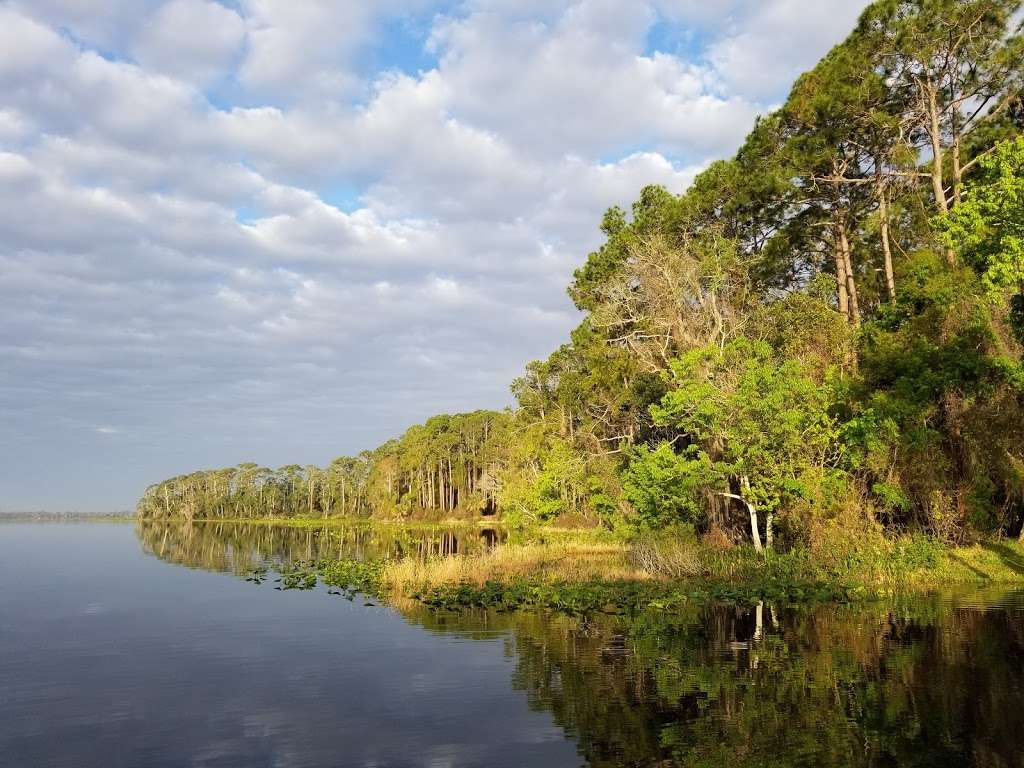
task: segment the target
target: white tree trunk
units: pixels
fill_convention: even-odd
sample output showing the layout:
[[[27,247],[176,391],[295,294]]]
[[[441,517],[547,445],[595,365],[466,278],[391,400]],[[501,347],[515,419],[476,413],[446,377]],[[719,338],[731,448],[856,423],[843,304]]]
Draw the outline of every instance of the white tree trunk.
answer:
[[[727,498],[735,499],[742,502],[747,508],[749,513],[752,539],[756,550],[759,553],[764,551],[759,531],[757,510],[754,504],[748,500],[750,495],[750,485],[749,480],[745,475],[741,479],[741,486],[745,496],[742,496],[730,493],[720,493],[717,495]]]
[[[744,503],[747,505],[750,517],[752,537],[756,551],[762,552],[763,548],[760,535],[758,521],[758,515],[756,507],[749,499],[751,495],[750,482],[747,476],[741,477],[741,486],[744,496]]]

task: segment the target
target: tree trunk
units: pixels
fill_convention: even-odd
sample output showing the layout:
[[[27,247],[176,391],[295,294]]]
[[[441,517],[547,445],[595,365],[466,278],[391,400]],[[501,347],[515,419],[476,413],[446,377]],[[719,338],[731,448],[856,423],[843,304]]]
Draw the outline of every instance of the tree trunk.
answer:
[[[959,108],[954,105],[952,111],[951,119],[953,138],[952,137],[951,155],[953,178],[953,202],[954,206],[960,205],[962,192],[963,175],[961,157],[961,141],[959,119]]]
[[[768,550],[773,550],[774,533],[773,529],[774,513],[768,511],[766,518],[766,546]]]
[[[752,538],[756,551],[760,553],[764,551],[761,540],[759,529],[757,511],[756,507],[750,500],[750,485],[748,476],[741,476],[741,487],[743,495],[738,495],[730,493],[720,493],[717,495],[727,498],[735,499],[743,503],[747,508],[749,513]]]
[[[454,478],[452,475],[452,468],[450,456],[447,460],[446,487],[447,503],[449,511],[454,511],[454,486],[455,488]]]
[[[929,125],[928,131],[930,139],[933,156],[931,176],[936,207],[939,213],[944,215],[950,212],[945,192],[943,163],[944,159],[944,153],[942,143],[941,128],[937,89],[933,84],[928,83],[926,89],[926,96]],[[945,258],[949,266],[956,266],[956,252],[948,246],[945,250]]]
[[[858,329],[861,325],[861,315],[859,305],[859,299],[852,264],[852,252],[844,225],[840,228],[841,242],[847,285],[851,323]]]
[[[835,235],[834,250],[834,261],[836,273],[837,295],[837,301],[838,311],[849,320],[850,315],[849,310],[849,300],[847,288],[847,281],[845,271],[845,260],[843,257],[837,228]]]
[[[763,552],[763,548],[760,535],[758,521],[758,516],[756,507],[750,499],[751,494],[749,478],[746,476],[741,477],[741,485],[743,496],[743,500],[748,508],[750,519],[752,538],[757,552]]]
[[[883,254],[887,293],[890,302],[896,304],[896,291],[890,237],[890,230],[888,196],[888,191],[882,178],[879,166],[876,176],[878,185],[878,197],[880,224],[880,232]]]
[[[857,283],[853,273],[853,256],[850,246],[850,242],[846,236],[846,228],[844,227],[842,231],[843,257],[844,265],[846,268],[846,291],[850,297],[850,320],[854,328],[860,328],[860,300],[857,296]]]
[[[937,99],[937,90],[930,82],[926,88],[927,108],[929,120],[929,127],[928,131],[933,155],[931,177],[935,202],[939,213],[944,214],[948,213],[948,206],[945,194],[943,171],[944,152],[942,145],[940,117]]]

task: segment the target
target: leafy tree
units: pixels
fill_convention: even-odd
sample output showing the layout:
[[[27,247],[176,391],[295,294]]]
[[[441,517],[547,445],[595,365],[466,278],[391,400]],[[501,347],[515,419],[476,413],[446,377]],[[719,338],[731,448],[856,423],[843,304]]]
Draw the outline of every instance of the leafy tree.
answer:
[[[643,444],[634,451],[624,475],[623,487],[625,497],[634,507],[636,514],[635,525],[642,528],[657,530],[676,523],[701,523],[705,517],[704,490],[720,481],[723,468],[713,465],[705,455],[690,450],[684,454],[677,453],[669,443],[661,443],[655,449]]]
[[[966,191],[964,199],[951,213],[936,222],[946,245],[957,249],[981,275],[982,282],[990,298],[1001,301],[1011,292],[1011,316],[1018,333],[1024,340],[1024,136],[1000,143],[993,153],[980,159],[981,178]]]
[[[767,343],[739,339],[721,347],[706,347],[694,350],[673,363],[672,369],[677,385],[653,410],[656,422],[676,427],[700,448],[699,472],[716,478],[722,493],[733,494],[729,487],[737,484],[738,496],[750,510],[752,540],[760,547],[757,512],[760,508],[768,513],[766,536],[771,545],[773,516],[788,497],[805,493],[804,481],[809,469],[825,470],[837,468],[842,455],[839,423],[832,413],[835,394],[830,386],[817,382],[797,360],[779,360]],[[708,458],[713,445],[721,458],[713,462]]]

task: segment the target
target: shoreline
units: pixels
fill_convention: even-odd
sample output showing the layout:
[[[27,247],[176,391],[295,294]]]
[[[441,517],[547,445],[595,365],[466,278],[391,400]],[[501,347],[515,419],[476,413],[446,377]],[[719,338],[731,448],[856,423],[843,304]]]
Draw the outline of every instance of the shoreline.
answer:
[[[291,563],[281,570],[284,588],[308,588],[310,578],[345,592],[370,594],[381,599],[413,599],[435,608],[495,607],[500,609],[547,608],[573,613],[633,611],[649,605],[668,606],[692,600],[715,600],[750,604],[762,600],[786,602],[846,602],[877,599],[898,594],[931,592],[946,586],[1024,588],[1024,545],[1017,541],[988,539],[958,548],[919,536],[880,540],[824,558],[808,549],[762,554],[745,545],[722,549],[693,539],[666,537],[625,540],[594,529],[542,529],[514,534],[514,538],[483,553],[370,561],[335,559]],[[325,529],[359,526],[418,530],[504,528],[500,523],[468,521],[418,522],[330,519],[265,519],[193,521]]]

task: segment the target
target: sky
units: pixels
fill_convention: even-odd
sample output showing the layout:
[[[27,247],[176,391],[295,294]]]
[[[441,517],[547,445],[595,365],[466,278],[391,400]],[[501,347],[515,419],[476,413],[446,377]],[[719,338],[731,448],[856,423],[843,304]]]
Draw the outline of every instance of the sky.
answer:
[[[530,359],[545,358],[580,320],[565,292],[573,271],[602,240],[597,226],[606,207],[631,204],[646,183],[682,192],[702,167],[735,151],[758,115],[780,104],[793,80],[851,31],[864,0],[150,0],[0,0],[0,510],[110,511],[130,508],[148,484],[179,473],[252,461],[265,465],[318,464],[374,446],[433,414],[511,405],[509,385]]]

